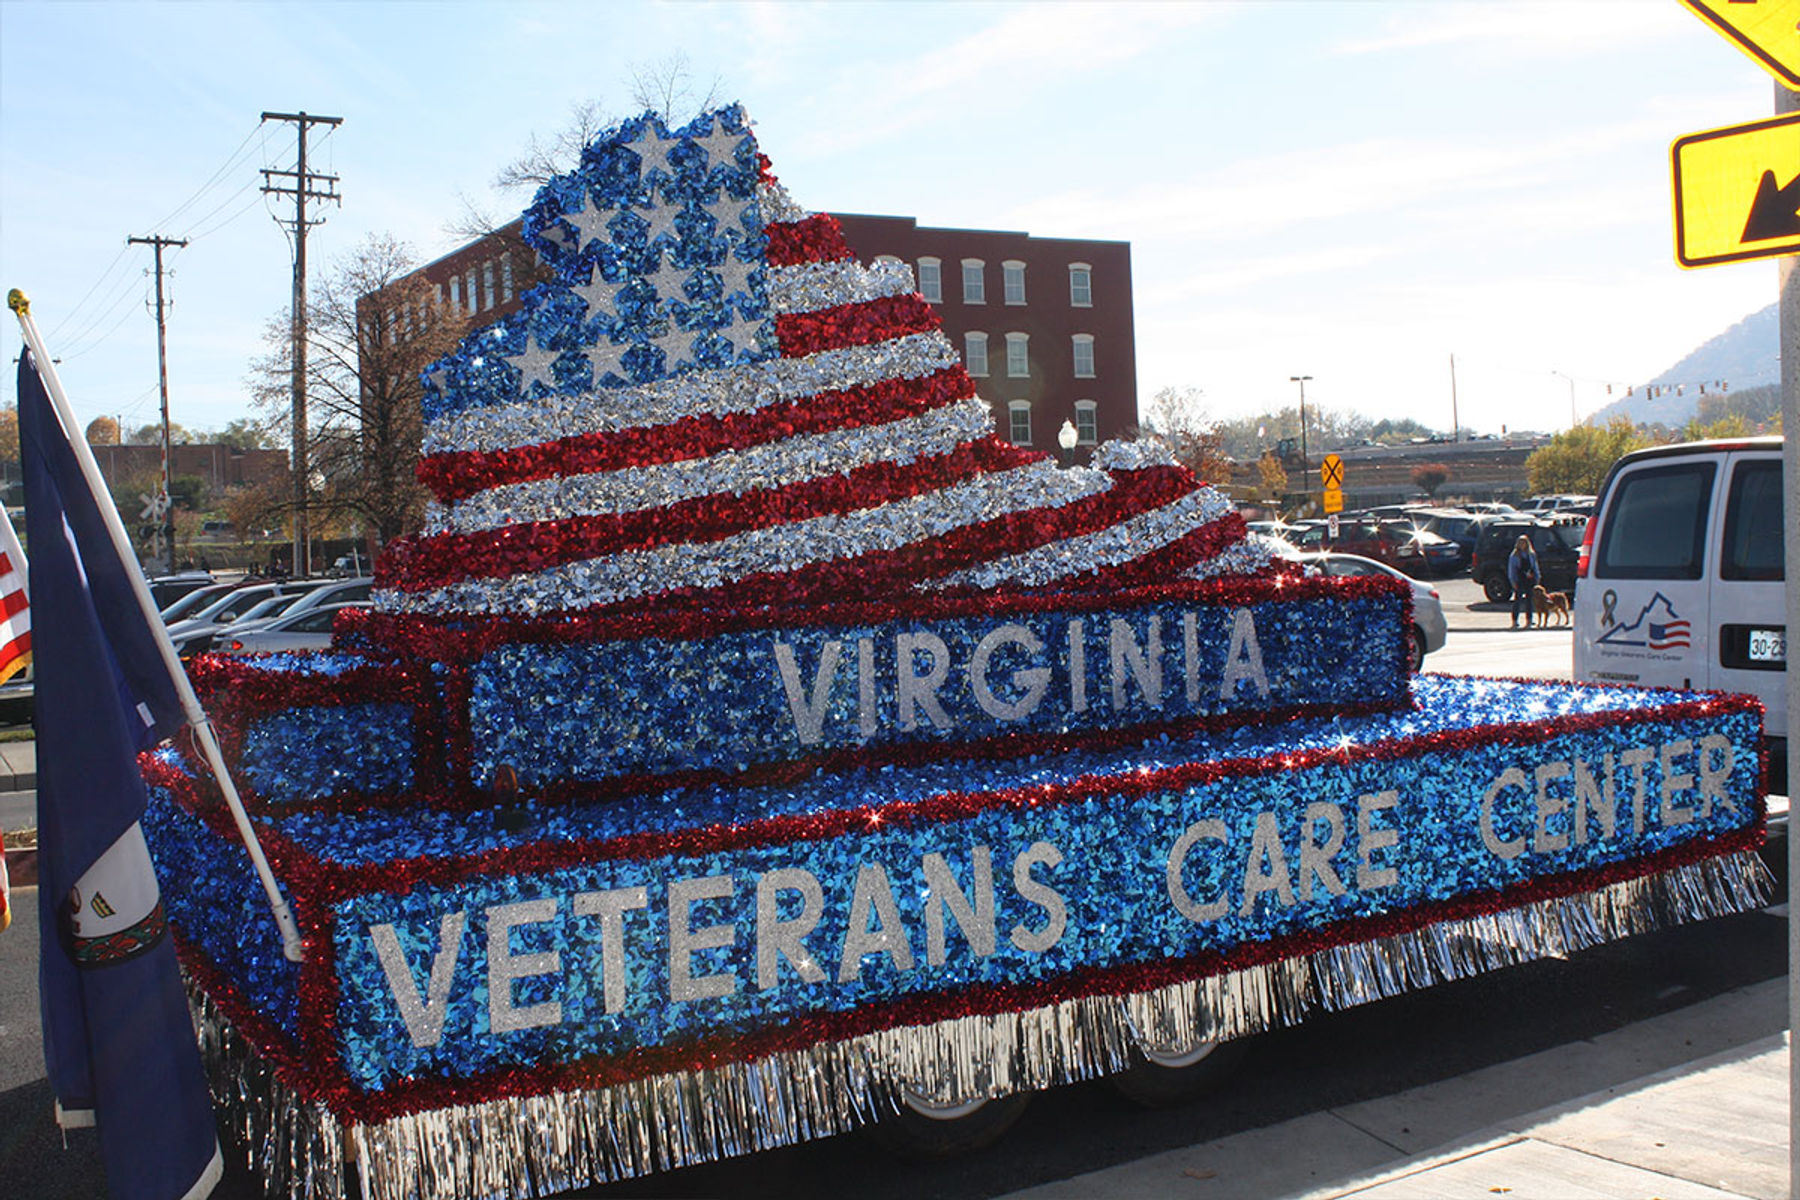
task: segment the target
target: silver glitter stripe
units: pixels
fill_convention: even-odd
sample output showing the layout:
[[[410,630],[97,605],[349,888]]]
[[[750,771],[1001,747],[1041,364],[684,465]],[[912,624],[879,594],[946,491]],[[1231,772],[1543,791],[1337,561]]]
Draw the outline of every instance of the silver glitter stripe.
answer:
[[[866,267],[852,259],[823,263],[810,263],[771,269],[769,289],[771,310],[779,314],[807,313],[894,295],[910,295],[916,291],[912,270],[905,263],[882,259]]]
[[[364,1200],[458,1200],[473,1196],[520,1198],[607,1183],[848,1131],[896,1110],[904,1092],[939,1101],[959,1101],[1055,1086],[1124,1070],[1141,1050],[1179,1052],[1294,1024],[1317,1012],[1335,1010],[1541,958],[1559,957],[1627,936],[1756,909],[1766,902],[1769,878],[1754,852],[1741,852],[1576,895],[1119,997],[1090,996],[1014,1013],[964,1017],[824,1043],[748,1062],[638,1080],[603,1088],[488,1101],[397,1117],[374,1125],[344,1124],[323,1105],[290,1091],[204,995],[189,989],[216,1105],[269,1197],[341,1199],[349,1192],[344,1172],[353,1163]]]
[[[794,571],[820,563],[850,560],[869,553],[892,550],[1009,513],[1065,505],[1111,488],[1110,476],[1088,469],[1060,470],[1048,459],[1020,467],[981,475],[961,484],[873,508],[806,519],[753,530],[715,542],[679,543],[566,564],[543,572],[500,579],[473,580],[416,592],[377,590],[374,605],[383,611],[419,613],[505,613],[529,616],[561,610],[575,610],[681,588],[714,589],[755,574]]]
[[[756,193],[759,208],[766,224],[798,222],[814,215],[794,202],[783,185],[765,182],[757,184]]]
[[[972,398],[931,412],[885,424],[792,437],[773,443],[714,454],[702,459],[545,479],[493,488],[446,508],[434,503],[427,508],[427,534],[479,532],[521,522],[555,521],[575,516],[643,511],[705,496],[786,487],[880,462],[904,465],[951,451],[992,431],[992,416],[985,402]]]
[[[1246,539],[1235,542],[1219,554],[1195,564],[1187,573],[1188,578],[1203,579],[1234,575],[1246,575],[1260,572],[1272,562],[1275,557],[1266,546]]]
[[[1203,486],[1161,507],[1127,519],[1093,533],[1068,538],[947,575],[931,582],[930,587],[972,586],[987,590],[1005,584],[1039,586],[1087,571],[1127,563],[1163,547],[1232,509],[1231,502],[1210,486]]]
[[[750,412],[778,401],[790,401],[888,379],[918,379],[960,363],[960,357],[941,332],[908,335],[865,346],[826,351],[810,356],[771,359],[760,363],[627,388],[463,412],[434,421],[425,432],[423,451],[429,454],[522,447],[590,433],[656,427],[694,416],[721,416]]]

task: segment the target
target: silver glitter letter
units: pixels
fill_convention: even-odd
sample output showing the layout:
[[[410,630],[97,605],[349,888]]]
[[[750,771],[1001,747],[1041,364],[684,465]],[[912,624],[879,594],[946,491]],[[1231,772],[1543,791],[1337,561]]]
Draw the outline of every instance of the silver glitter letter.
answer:
[[[897,673],[897,696],[900,729],[910,731],[917,727],[915,710],[922,709],[930,723],[942,729],[951,729],[954,725],[941,706],[936,693],[944,684],[951,665],[948,647],[937,635],[927,632],[909,632],[896,635]],[[932,663],[924,676],[915,673],[915,651],[924,650],[930,657]]]
[[[1611,839],[1616,832],[1617,814],[1615,781],[1610,754],[1607,754],[1602,780],[1598,780],[1589,764],[1579,759],[1572,760],[1575,786],[1574,842],[1579,845],[1587,843],[1590,812],[1599,818],[1602,839]]]
[[[1553,760],[1538,765],[1534,771],[1536,816],[1532,846],[1533,852],[1539,854],[1565,850],[1569,847],[1569,834],[1565,831],[1551,832],[1551,819],[1569,813],[1570,801],[1567,796],[1552,796],[1551,785],[1555,779],[1573,773],[1569,761]]]
[[[459,957],[466,916],[465,912],[457,911],[441,916],[438,949],[433,958],[425,997],[420,997],[412,970],[391,923],[370,927],[371,940],[389,984],[391,993],[415,1047],[434,1047],[441,1038],[456,964]]]
[[[992,956],[996,946],[994,894],[991,849],[983,844],[974,848],[974,902],[960,888],[944,857],[936,852],[923,856],[922,864],[926,887],[924,899],[927,933],[927,960],[930,965],[939,966],[946,960],[946,909],[950,912],[977,957]]]
[[[1515,787],[1529,791],[1529,781],[1521,769],[1514,767],[1509,767],[1494,779],[1483,795],[1479,808],[1479,826],[1484,846],[1492,853],[1506,861],[1515,858],[1524,852],[1524,837],[1510,842],[1501,839],[1496,829],[1494,817],[1495,800],[1502,790],[1509,787]]]
[[[1214,901],[1206,904],[1199,903],[1187,892],[1183,878],[1186,857],[1200,840],[1209,839],[1229,843],[1229,833],[1224,821],[1208,818],[1191,823],[1177,840],[1170,853],[1167,865],[1167,885],[1169,894],[1179,913],[1193,922],[1211,921],[1223,917],[1228,910],[1228,900],[1222,895]]]
[[[1739,808],[1727,791],[1726,784],[1734,764],[1735,754],[1730,739],[1717,733],[1706,735],[1700,739],[1697,757],[1698,782],[1702,800],[1700,815],[1703,820],[1710,817],[1714,799],[1736,812]],[[1715,767],[1711,765],[1714,752],[1719,753],[1719,765]]]
[[[858,638],[858,699],[859,733],[864,742],[871,739],[879,732],[873,638]]]
[[[916,964],[887,873],[880,865],[865,864],[859,868],[848,916],[848,930],[842,952],[838,983],[854,982],[860,978],[863,956],[874,953],[888,953],[897,970],[911,970]],[[878,919],[874,928],[869,927],[871,915]]]
[[[626,911],[648,908],[647,889],[642,885],[597,892],[580,893],[573,897],[573,909],[578,916],[597,915],[601,918],[601,947],[605,1011],[610,1014],[624,1011],[629,983],[624,946],[623,915]]]
[[[1197,625],[1197,614],[1191,611],[1183,614],[1182,623],[1184,675],[1186,703],[1191,710],[1197,708],[1199,701],[1199,675]]]
[[[831,688],[842,654],[842,644],[830,639],[822,648],[818,667],[809,696],[802,682],[792,646],[776,640],[774,649],[782,681],[799,740],[802,745],[814,745],[820,740]]]
[[[556,918],[558,903],[554,897],[491,906],[486,910],[489,1006],[489,1029],[497,1034],[559,1023],[562,1018],[561,1003],[553,1000],[521,1007],[515,1004],[513,985],[517,979],[558,972],[561,968],[560,953],[555,950],[513,955],[510,946],[510,933],[516,925],[550,922]]]
[[[765,992],[778,984],[780,959],[786,957],[802,980],[808,984],[823,981],[827,976],[802,941],[816,926],[822,915],[823,903],[821,884],[811,872],[800,868],[770,870],[758,877],[756,905],[756,937],[757,987]],[[783,891],[797,892],[802,898],[801,910],[793,920],[781,921],[779,914],[779,893]]]
[[[1129,623],[1121,618],[1113,618],[1110,623],[1109,640],[1110,675],[1112,707],[1116,713],[1125,709],[1125,677],[1128,670],[1152,709],[1161,709],[1163,680],[1162,663],[1161,616],[1152,614],[1149,621],[1148,648],[1140,646]]]
[[[734,893],[734,880],[729,876],[716,875],[672,881],[669,886],[669,989],[672,1002],[686,1002],[729,995],[737,990],[737,976],[728,973],[695,977],[692,973],[692,954],[698,950],[730,947],[735,939],[735,925],[729,922],[697,929],[690,927],[691,907],[698,900],[730,898]]]
[[[1068,621],[1067,632],[1071,711],[1077,713],[1085,712],[1087,707],[1084,622],[1077,618]]]
[[[1398,874],[1396,867],[1377,867],[1372,864],[1375,851],[1393,847],[1398,844],[1399,832],[1395,829],[1375,830],[1372,824],[1374,814],[1378,811],[1396,807],[1398,803],[1397,791],[1391,789],[1379,793],[1365,794],[1358,796],[1358,823],[1357,830],[1360,853],[1357,876],[1357,886],[1360,890],[1369,891],[1391,886],[1397,882]]]
[[[1637,746],[1623,752],[1619,758],[1620,765],[1631,770],[1633,779],[1633,833],[1638,836],[1643,833],[1645,825],[1648,785],[1645,767],[1656,758],[1656,750],[1646,746]]]
[[[1011,941],[1019,949],[1028,953],[1041,953],[1054,947],[1062,937],[1067,925],[1067,905],[1057,891],[1033,878],[1031,872],[1033,865],[1041,863],[1052,869],[1063,861],[1062,853],[1053,845],[1040,840],[1032,844],[1016,857],[1013,868],[1014,888],[1022,899],[1043,908],[1048,916],[1044,928],[1036,932],[1029,931],[1022,922],[1014,926],[1009,935]]]
[[[1314,897],[1313,881],[1317,878],[1327,896],[1343,895],[1345,888],[1331,861],[1341,851],[1346,835],[1346,824],[1341,808],[1334,803],[1319,801],[1310,804],[1304,812],[1300,852],[1300,880],[1299,893],[1302,900],[1311,901]],[[1317,825],[1322,821],[1328,826],[1327,841],[1321,845],[1316,840]]]
[[[973,695],[984,712],[1002,721],[1024,720],[1037,710],[1047,689],[1050,676],[1049,668],[1041,666],[1015,671],[1011,678],[1014,685],[1023,689],[1025,694],[1016,702],[1007,703],[996,696],[988,680],[989,661],[993,653],[1003,644],[1017,644],[1034,656],[1042,654],[1044,644],[1025,626],[1008,623],[992,631],[979,642],[969,663],[968,672]]]
[[[1252,843],[1245,865],[1240,915],[1249,915],[1254,912],[1257,899],[1263,893],[1274,891],[1282,907],[1293,906],[1294,893],[1278,823],[1274,812],[1258,813],[1252,836]],[[1265,860],[1269,866],[1266,871],[1262,869]]]
[[[1233,611],[1230,638],[1219,694],[1221,699],[1233,699],[1240,681],[1249,679],[1262,698],[1267,699],[1270,692],[1252,614],[1248,608],[1240,607]]]
[[[1693,751],[1693,741],[1684,738],[1663,744],[1660,748],[1661,786],[1661,815],[1663,825],[1679,825],[1691,822],[1693,818],[1693,808],[1677,802],[1676,793],[1693,789],[1695,782],[1693,774],[1675,772],[1675,760]]]

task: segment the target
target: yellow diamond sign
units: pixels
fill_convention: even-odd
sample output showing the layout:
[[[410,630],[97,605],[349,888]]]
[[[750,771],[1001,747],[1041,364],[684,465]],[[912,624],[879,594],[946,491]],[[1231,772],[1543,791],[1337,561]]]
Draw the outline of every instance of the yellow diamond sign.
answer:
[[[1730,40],[1789,88],[1800,89],[1800,0],[1681,0],[1686,7]]]
[[[1685,136],[1676,140],[1671,149],[1676,257],[1683,267],[1697,267],[1800,253],[1800,114],[1789,115]]]

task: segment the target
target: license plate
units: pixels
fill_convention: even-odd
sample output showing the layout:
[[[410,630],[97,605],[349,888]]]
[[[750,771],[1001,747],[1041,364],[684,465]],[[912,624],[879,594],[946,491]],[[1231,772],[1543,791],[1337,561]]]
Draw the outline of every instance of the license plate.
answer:
[[[1754,628],[1749,631],[1748,640],[1748,657],[1751,661],[1762,662],[1786,662],[1785,631],[1777,629],[1760,629]]]

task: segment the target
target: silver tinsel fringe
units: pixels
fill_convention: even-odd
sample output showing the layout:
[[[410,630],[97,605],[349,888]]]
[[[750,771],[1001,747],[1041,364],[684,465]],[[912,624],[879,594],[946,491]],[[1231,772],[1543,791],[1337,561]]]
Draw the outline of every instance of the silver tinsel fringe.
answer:
[[[341,1124],[326,1108],[287,1089],[211,1001],[194,990],[194,1013],[217,1107],[271,1197],[343,1200],[354,1168],[365,1200],[467,1200],[474,1197],[536,1197],[841,1133],[892,1112],[906,1094],[939,1104],[1034,1090],[1123,1070],[1139,1046],[1168,1053],[1290,1025],[1317,1011],[1333,1011],[1536,959],[1557,957],[1635,934],[1754,909],[1766,902],[1768,875],[1755,853],[1741,852],[1566,898],[1434,925],[1420,930],[1130,995],[1087,997],[1025,1011],[888,1030],[739,1064],[645,1079],[598,1089],[448,1107],[368,1125]]]

